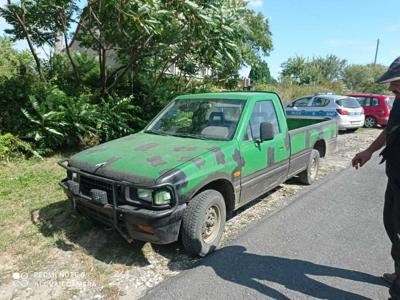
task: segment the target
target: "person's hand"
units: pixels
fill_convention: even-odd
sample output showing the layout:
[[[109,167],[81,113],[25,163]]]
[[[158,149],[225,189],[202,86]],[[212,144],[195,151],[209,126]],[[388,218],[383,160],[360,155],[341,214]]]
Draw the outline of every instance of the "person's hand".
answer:
[[[352,160],[352,166],[356,168],[357,170],[360,166],[361,167],[368,161],[369,161],[373,153],[367,150],[366,150],[356,154]]]

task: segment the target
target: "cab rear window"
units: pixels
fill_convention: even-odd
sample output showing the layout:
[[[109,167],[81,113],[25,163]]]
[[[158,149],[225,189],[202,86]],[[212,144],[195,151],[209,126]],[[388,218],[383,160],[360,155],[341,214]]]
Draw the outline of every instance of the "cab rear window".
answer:
[[[356,99],[352,98],[344,98],[336,100],[336,103],[340,106],[347,108],[359,108],[361,107],[359,103]]]

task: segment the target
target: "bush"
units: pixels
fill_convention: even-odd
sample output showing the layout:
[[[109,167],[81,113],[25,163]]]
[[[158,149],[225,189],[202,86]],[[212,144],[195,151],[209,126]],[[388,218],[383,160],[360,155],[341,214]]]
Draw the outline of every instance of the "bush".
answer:
[[[285,103],[299,97],[316,93],[327,92],[331,92],[337,94],[345,94],[347,91],[343,84],[339,82],[332,82],[323,84],[319,84],[299,85],[294,83],[288,82],[284,82],[278,85],[270,85],[260,84],[255,86],[255,90],[264,91],[268,91],[277,92],[280,96],[283,103]]]
[[[98,104],[91,103],[91,97],[84,95],[79,97],[69,96],[57,88],[52,88],[44,98],[39,99],[34,96],[29,97],[29,107],[22,109],[23,114],[29,121],[29,130],[25,137],[31,140],[36,149],[42,154],[46,155],[51,153],[55,150],[83,148],[123,136],[142,129],[146,122],[137,115],[142,115],[142,109],[138,106],[133,104],[133,97],[121,98],[115,96],[104,99]]]
[[[25,142],[9,133],[0,136],[0,161],[35,156],[41,158],[41,156],[35,151],[34,151],[29,143]]]
[[[56,88],[52,88],[43,99],[35,96],[29,96],[29,102],[30,106],[22,109],[23,114],[30,122],[29,130],[25,137],[31,140],[40,153],[45,155],[50,154],[53,150],[57,150],[66,147],[75,147],[80,144],[85,134],[94,135],[96,132],[96,112],[93,105],[90,104],[87,97],[83,96],[79,97],[74,97],[68,96],[63,92]]]

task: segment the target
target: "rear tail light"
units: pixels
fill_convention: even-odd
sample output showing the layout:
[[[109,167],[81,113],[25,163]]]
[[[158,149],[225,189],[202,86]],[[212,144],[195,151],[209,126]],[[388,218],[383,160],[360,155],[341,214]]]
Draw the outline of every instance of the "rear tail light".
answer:
[[[337,112],[341,115],[349,115],[349,112],[347,110],[343,109],[336,109]]]

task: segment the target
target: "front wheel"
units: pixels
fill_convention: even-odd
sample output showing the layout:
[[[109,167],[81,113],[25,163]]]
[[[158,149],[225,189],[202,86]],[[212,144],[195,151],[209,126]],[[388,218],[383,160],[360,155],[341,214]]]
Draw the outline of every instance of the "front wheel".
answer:
[[[182,228],[182,242],[185,249],[188,253],[198,256],[203,257],[212,252],[218,247],[224,230],[226,215],[226,210],[223,196],[218,191],[212,190],[206,190],[197,195],[190,201],[183,217]]]
[[[320,156],[318,151],[314,149],[311,152],[310,158],[307,167],[308,168],[299,174],[299,179],[303,184],[310,185],[315,181],[318,174],[319,164],[319,160]]]

